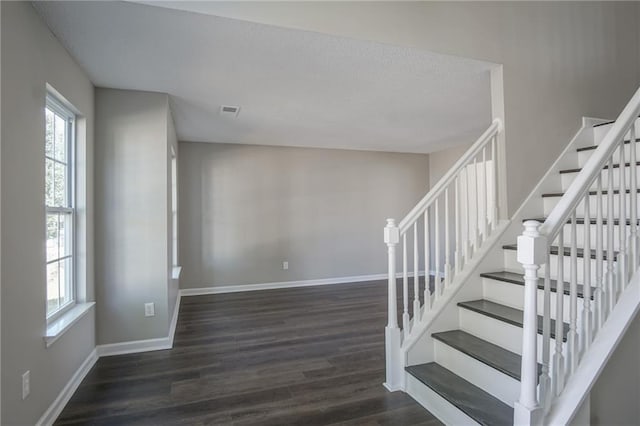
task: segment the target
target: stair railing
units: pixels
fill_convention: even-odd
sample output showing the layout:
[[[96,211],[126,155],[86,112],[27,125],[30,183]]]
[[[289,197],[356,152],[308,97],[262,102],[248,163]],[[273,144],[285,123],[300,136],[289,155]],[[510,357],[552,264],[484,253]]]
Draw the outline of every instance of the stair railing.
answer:
[[[615,307],[620,295],[639,266],[637,157],[635,124],[640,112],[640,89],[638,89],[604,138],[544,222],[528,221],[524,223],[525,230],[518,240],[517,260],[523,265],[525,282],[521,379],[521,393],[514,406],[514,425],[541,424],[551,405],[551,401],[561,394],[568,379],[576,370],[594,338]],[[539,302],[537,298],[539,280],[543,280],[542,318],[538,317]],[[556,277],[555,303],[552,310],[551,275]],[[542,347],[538,349],[538,329],[542,326]],[[578,228],[577,223],[584,223],[581,241]],[[538,356],[541,352],[541,373],[538,377]],[[557,252],[557,261],[553,264],[551,255]],[[565,288],[564,281],[568,278],[569,286]],[[568,317],[568,330],[563,324]],[[568,294],[568,315],[565,309]],[[581,307],[577,301],[582,296]]]
[[[392,219],[388,219],[384,232],[384,240],[388,248],[388,324],[385,331],[386,339],[386,387],[391,390],[403,389],[404,367],[401,351],[402,344],[419,322],[425,319],[429,313],[438,308],[445,293],[457,285],[456,278],[495,229],[500,218],[504,217],[506,193],[506,186],[504,178],[504,157],[503,126],[499,119],[495,119],[492,124],[398,225]],[[399,325],[397,278],[401,278],[402,309],[401,329]],[[396,263],[396,247],[401,243],[402,263],[398,277]],[[430,275],[435,277],[430,285]],[[413,286],[408,285],[411,277]]]

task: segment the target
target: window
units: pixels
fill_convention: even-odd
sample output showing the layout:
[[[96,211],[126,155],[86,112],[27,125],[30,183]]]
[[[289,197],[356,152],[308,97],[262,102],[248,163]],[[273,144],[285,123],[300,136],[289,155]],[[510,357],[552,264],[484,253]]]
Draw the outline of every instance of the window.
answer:
[[[74,174],[74,154],[75,114],[54,98],[47,95],[45,114],[45,182],[46,230],[46,311],[48,320],[52,320],[73,306],[75,297],[75,262],[74,249],[75,243]]]

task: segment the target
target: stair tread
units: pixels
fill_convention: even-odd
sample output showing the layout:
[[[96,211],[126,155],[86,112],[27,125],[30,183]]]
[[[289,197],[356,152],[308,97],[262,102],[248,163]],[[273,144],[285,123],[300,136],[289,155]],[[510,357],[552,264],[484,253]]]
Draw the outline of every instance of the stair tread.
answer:
[[[531,218],[523,219],[522,223],[530,220],[534,220],[543,223],[547,219],[543,217],[541,218]],[[576,224],[585,224],[585,218],[576,218]],[[596,225],[597,223],[597,218],[590,218],[589,224]],[[616,218],[617,219],[613,219],[613,225],[620,225],[620,219]],[[608,219],[604,218],[602,220],[603,225],[606,225],[608,223]],[[625,221],[626,225],[630,225],[632,220],[626,219]],[[567,222],[569,225],[571,222],[571,218]]]
[[[590,145],[592,146],[580,147],[582,148],[577,148],[576,151],[579,152],[590,150],[594,150],[599,146],[597,145]],[[625,144],[629,144],[630,142],[630,140],[625,140],[624,142]],[[636,142],[640,142],[640,138],[636,138],[635,140]]]
[[[453,330],[444,332],[433,333],[432,337],[465,354],[519,381],[521,376],[521,356],[517,354],[465,332],[461,330]],[[541,365],[538,363],[538,374],[541,374]]]
[[[577,173],[578,173],[583,169],[581,168],[573,168],[569,169],[564,169],[559,171],[560,174]],[[613,168],[620,168],[621,164],[619,163],[615,163],[617,164],[613,164]],[[630,162],[626,162],[623,167],[630,167],[631,163]],[[609,166],[607,165],[603,167],[603,171],[609,168]],[[636,161],[636,166],[640,166],[640,161]]]
[[[480,276],[486,278],[510,283],[523,286],[525,285],[523,274],[506,271],[497,271],[495,272],[481,273]],[[551,279],[550,282],[550,288],[551,292],[557,292],[557,280]],[[563,281],[564,285],[563,292],[566,295],[570,295],[570,282]],[[583,294],[584,286],[578,283],[577,287],[578,293],[578,297],[583,298]],[[540,279],[538,283],[538,289],[544,289],[544,279]],[[591,296],[592,300],[596,290],[595,287],[591,287],[592,291]]]
[[[552,193],[546,193],[542,194],[543,199],[544,198],[551,197],[562,197],[564,194],[564,192],[556,192]],[[597,191],[589,191],[589,195],[597,195]],[[614,196],[615,195],[620,193],[620,191],[616,189],[616,190],[613,191]],[[606,195],[608,194],[608,190],[603,190],[601,194]],[[625,193],[630,194],[631,190],[627,189],[626,188]],[[640,193],[640,187],[636,192]]]
[[[518,327],[523,327],[523,311],[483,299],[465,302],[459,302],[458,306],[490,317]],[[542,334],[543,317],[538,315],[537,324],[538,333]],[[551,319],[550,328],[550,334],[551,338],[555,338],[555,320]],[[567,334],[569,329],[569,324],[563,322],[563,341],[566,341]]]
[[[508,244],[502,246],[503,249],[510,250],[517,250],[517,244]],[[550,254],[557,255],[559,254],[559,246],[550,246]],[[567,246],[563,246],[563,252],[564,256],[571,256],[571,249]],[[584,258],[584,248],[577,248],[577,258]],[[589,254],[591,259],[596,259],[596,249],[590,249]],[[607,251],[603,251],[603,260],[607,260]],[[614,261],[619,252],[614,250],[613,253]]]
[[[414,377],[481,425],[513,425],[513,409],[506,404],[479,388],[436,363],[429,363],[406,367],[405,370]]]

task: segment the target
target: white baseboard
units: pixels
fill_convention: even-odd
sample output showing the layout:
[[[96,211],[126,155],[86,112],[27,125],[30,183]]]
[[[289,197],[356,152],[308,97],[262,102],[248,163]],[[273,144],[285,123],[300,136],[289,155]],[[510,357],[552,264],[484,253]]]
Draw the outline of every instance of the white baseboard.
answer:
[[[171,349],[171,340],[168,336],[167,337],[159,338],[122,342],[117,343],[100,345],[95,347],[99,357],[128,354],[151,351]]]
[[[56,420],[82,381],[97,361],[99,357],[95,348],[91,352],[61,391],[57,397],[41,417],[36,424],[38,426],[45,426],[52,425]]]
[[[388,275],[385,273],[377,274],[354,276],[329,278],[294,281],[263,283],[239,285],[215,286],[181,289],[179,294],[183,297],[212,294],[218,294],[253,291],[268,290],[289,288],[341,284],[358,283],[370,281],[386,280]],[[395,277],[401,278],[403,273],[397,273]],[[418,276],[424,276],[424,271],[420,271]],[[413,272],[407,274],[408,277],[414,277]],[[444,273],[439,273],[440,277],[444,279]],[[435,275],[435,271],[430,271],[430,275]]]

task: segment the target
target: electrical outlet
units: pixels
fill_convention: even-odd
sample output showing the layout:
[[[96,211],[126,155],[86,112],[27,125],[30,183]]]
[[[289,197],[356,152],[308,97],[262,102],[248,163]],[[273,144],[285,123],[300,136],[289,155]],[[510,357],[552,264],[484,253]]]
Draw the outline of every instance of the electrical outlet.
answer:
[[[283,270],[288,270],[289,268],[289,262],[287,261],[283,261],[283,262],[282,266]]]
[[[150,303],[145,303],[144,307],[145,309],[145,317],[151,317],[155,315],[155,310],[154,303],[152,302]]]
[[[22,376],[22,398],[23,400],[27,398],[30,393],[30,372],[28,369]]]

